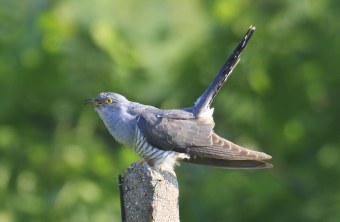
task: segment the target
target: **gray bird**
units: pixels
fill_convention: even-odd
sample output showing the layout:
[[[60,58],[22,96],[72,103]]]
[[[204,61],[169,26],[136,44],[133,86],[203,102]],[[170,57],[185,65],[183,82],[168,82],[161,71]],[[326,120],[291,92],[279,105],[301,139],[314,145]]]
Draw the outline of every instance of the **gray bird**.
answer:
[[[233,143],[217,135],[213,130],[215,124],[212,116],[213,110],[210,106],[214,98],[231,72],[238,62],[241,54],[255,30],[255,27],[251,26],[231,55],[203,95],[194,103],[194,106],[180,109],[164,110],[151,106],[130,101],[120,94],[109,92],[100,93],[96,98],[92,98],[86,101],[92,103],[112,136],[120,143],[130,147],[148,162],[152,166],[157,169],[162,171],[167,170],[173,170],[174,165],[179,161],[216,167],[229,168],[267,168],[273,166],[263,161],[272,157],[264,153],[247,149]]]

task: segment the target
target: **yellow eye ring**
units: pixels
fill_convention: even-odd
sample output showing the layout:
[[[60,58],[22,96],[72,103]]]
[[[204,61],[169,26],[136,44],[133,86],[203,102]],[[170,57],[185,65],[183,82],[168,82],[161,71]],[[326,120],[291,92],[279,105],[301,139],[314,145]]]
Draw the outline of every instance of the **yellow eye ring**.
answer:
[[[103,101],[107,104],[112,104],[113,100],[110,98],[108,98]]]

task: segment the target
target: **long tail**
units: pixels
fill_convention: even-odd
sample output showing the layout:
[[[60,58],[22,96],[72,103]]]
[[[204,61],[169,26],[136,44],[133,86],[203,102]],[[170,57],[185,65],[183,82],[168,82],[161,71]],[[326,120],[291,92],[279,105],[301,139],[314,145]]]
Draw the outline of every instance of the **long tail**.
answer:
[[[240,56],[243,50],[246,46],[252,35],[255,31],[255,27],[251,25],[241,41],[240,42],[226,62],[224,64],[218,73],[215,78],[211,83],[208,88],[200,98],[196,101],[194,109],[195,109],[194,114],[194,115],[198,117],[208,109],[209,109],[212,102],[215,97],[222,86],[237,64],[240,59]]]

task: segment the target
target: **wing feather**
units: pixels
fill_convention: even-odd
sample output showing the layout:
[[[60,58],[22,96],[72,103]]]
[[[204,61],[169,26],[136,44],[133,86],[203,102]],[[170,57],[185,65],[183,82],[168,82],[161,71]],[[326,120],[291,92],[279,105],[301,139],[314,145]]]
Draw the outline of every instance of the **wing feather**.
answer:
[[[237,145],[219,136],[213,132],[213,129],[215,124],[212,117],[188,118],[176,118],[173,112],[171,116],[163,115],[156,115],[153,113],[146,113],[138,118],[137,125],[150,144],[164,150],[170,150],[182,153],[186,153],[193,157],[228,160],[264,160],[272,158],[264,153],[247,149]]]
[[[148,140],[150,144],[161,149],[168,150],[172,150],[184,153],[187,147],[202,146],[208,146],[212,145],[211,136],[213,132],[213,128],[215,123],[211,117],[207,118],[191,118],[181,119],[173,117],[169,117],[164,115],[156,115],[152,113],[146,113],[139,117],[137,124],[138,128]]]

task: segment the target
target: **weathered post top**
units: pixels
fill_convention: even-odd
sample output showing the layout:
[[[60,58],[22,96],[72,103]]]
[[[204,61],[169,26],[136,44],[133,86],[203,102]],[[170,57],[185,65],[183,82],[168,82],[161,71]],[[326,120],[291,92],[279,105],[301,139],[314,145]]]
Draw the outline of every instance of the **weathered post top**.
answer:
[[[125,209],[125,221],[130,222],[179,222],[179,206],[178,202],[179,192],[177,179],[174,171],[157,171],[151,167],[145,162],[141,162],[139,163],[133,163],[127,170],[124,176],[123,185],[124,211]]]

